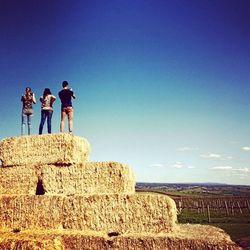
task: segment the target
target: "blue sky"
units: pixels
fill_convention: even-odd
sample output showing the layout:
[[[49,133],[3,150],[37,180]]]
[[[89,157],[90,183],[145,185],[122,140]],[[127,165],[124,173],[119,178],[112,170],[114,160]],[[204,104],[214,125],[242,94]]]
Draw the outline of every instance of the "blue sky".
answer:
[[[20,135],[21,96],[26,86],[31,86],[38,99],[44,88],[49,87],[56,96],[61,87],[61,82],[67,79],[77,96],[74,105],[75,110],[74,133],[87,138],[92,146],[91,160],[96,161],[113,160],[129,164],[134,170],[138,181],[159,182],[215,182],[235,184],[250,184],[250,2],[246,0],[189,0],[102,0],[73,0],[52,0],[34,1],[0,0],[0,76],[0,114],[0,138]],[[60,112],[60,103],[57,99],[52,120],[52,132],[59,132]],[[40,104],[36,103],[32,126],[32,133],[37,135],[40,119]]]

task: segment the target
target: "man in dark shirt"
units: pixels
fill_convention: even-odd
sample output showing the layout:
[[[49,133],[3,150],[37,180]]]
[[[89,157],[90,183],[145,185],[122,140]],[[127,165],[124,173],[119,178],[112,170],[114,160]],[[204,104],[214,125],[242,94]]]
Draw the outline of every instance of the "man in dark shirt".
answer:
[[[68,129],[70,134],[72,133],[73,129],[73,113],[72,98],[76,98],[72,89],[69,89],[69,85],[67,81],[63,81],[62,85],[63,89],[58,93],[61,101],[61,117],[60,128],[60,132],[64,132],[64,121],[67,115],[68,119]]]

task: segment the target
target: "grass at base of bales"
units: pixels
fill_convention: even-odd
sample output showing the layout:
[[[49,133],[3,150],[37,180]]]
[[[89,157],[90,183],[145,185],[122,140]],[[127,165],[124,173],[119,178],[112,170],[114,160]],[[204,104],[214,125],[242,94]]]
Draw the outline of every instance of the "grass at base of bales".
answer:
[[[220,228],[230,235],[230,236],[234,241],[243,237],[245,237],[250,236],[250,219],[249,215],[238,214],[234,216],[227,216],[224,214],[218,211],[211,211],[210,215],[210,219],[211,221],[209,224],[207,213],[198,213],[194,209],[194,211],[187,209],[183,209],[178,215],[178,223],[204,224],[215,226]]]

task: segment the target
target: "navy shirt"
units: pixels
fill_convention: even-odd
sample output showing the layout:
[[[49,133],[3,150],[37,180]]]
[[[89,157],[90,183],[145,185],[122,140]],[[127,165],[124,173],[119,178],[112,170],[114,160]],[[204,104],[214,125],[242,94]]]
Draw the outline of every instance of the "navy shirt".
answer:
[[[61,101],[62,107],[62,108],[67,107],[72,107],[72,102],[71,100],[74,94],[72,90],[70,89],[64,89],[59,92],[59,97]]]

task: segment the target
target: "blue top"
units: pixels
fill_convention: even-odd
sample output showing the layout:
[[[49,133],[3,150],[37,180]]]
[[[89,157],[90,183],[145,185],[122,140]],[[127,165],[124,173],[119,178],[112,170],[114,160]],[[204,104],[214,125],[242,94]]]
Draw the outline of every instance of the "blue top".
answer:
[[[59,94],[59,97],[61,101],[61,106],[62,108],[67,107],[72,107],[72,102],[71,100],[74,94],[72,90],[70,89],[65,89],[61,90],[58,94]]]

